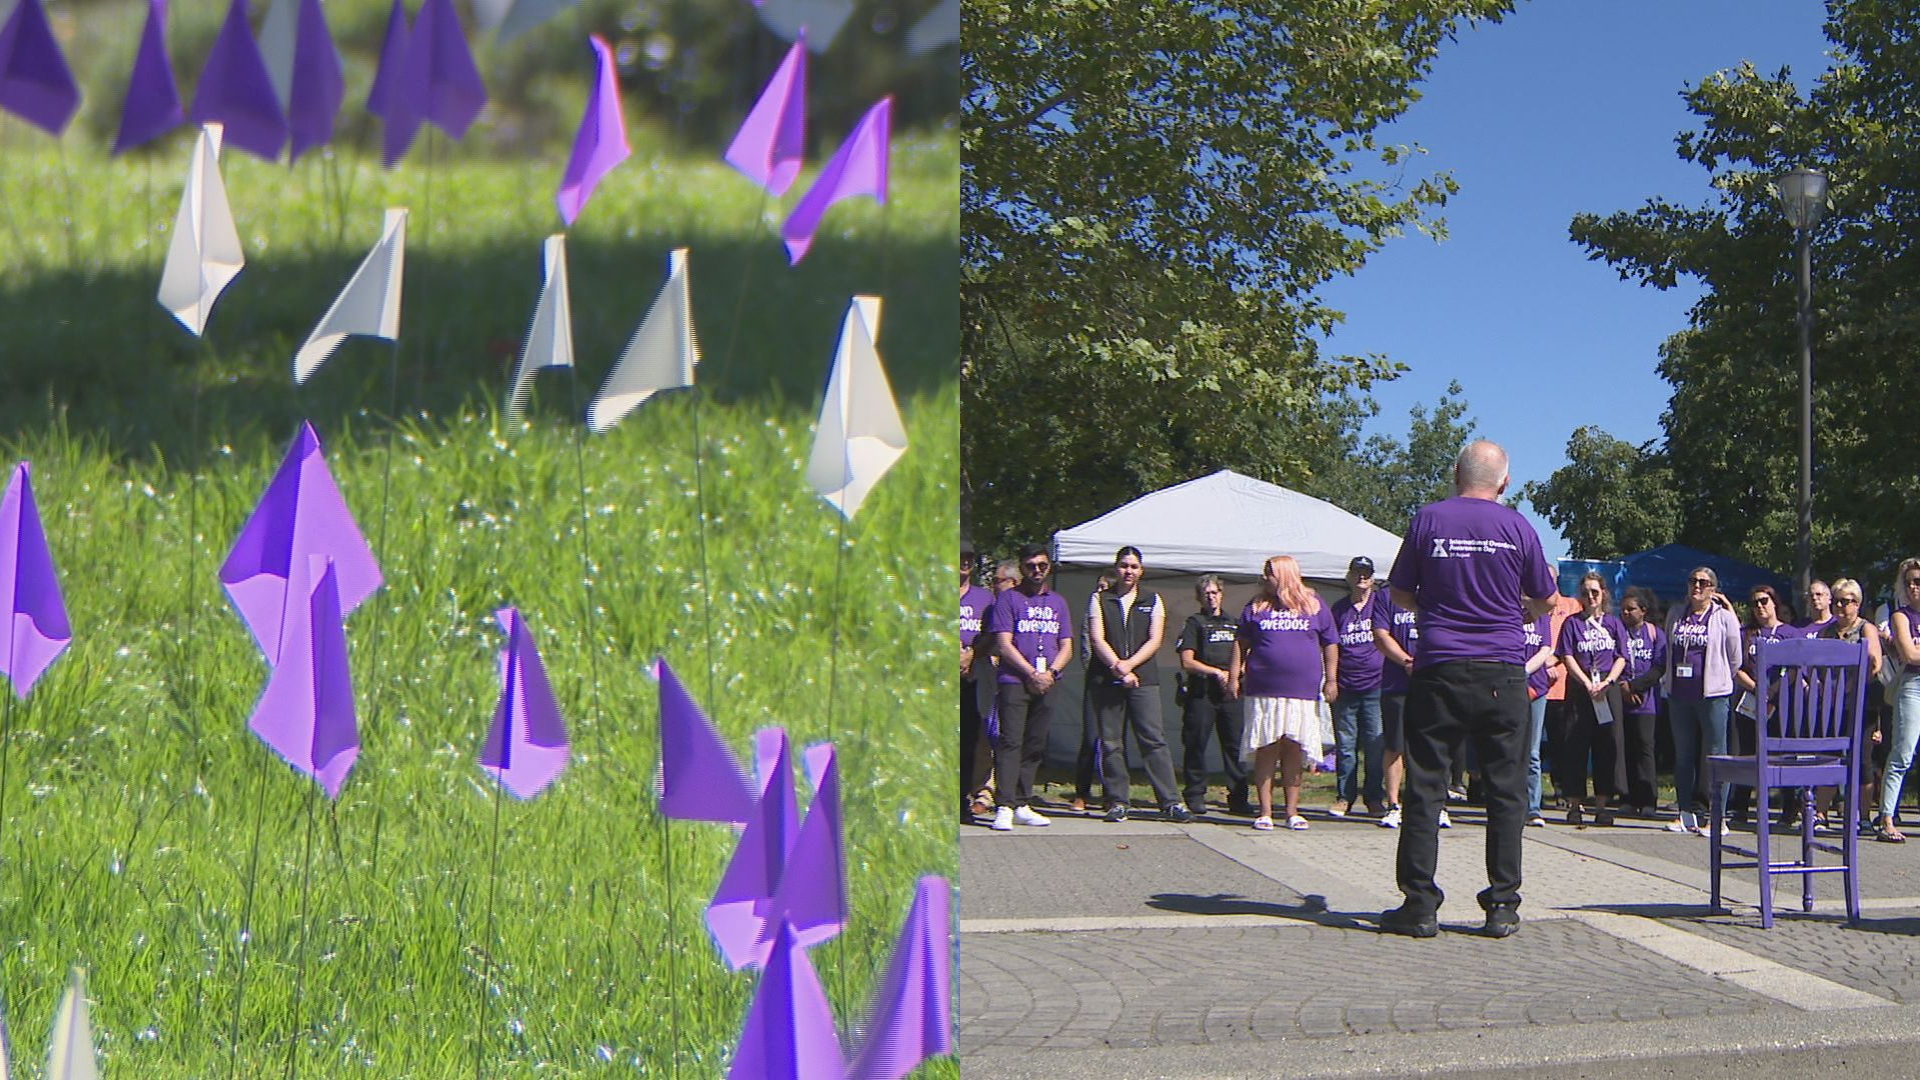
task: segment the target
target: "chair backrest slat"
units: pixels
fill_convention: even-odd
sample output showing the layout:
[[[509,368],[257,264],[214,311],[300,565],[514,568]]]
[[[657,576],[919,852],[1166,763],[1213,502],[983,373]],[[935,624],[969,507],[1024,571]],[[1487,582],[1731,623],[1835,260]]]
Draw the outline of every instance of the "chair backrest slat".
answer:
[[[1756,755],[1763,765],[1768,755],[1847,751],[1857,761],[1869,675],[1869,659],[1866,644],[1817,639],[1760,642],[1756,655],[1756,671],[1760,672],[1756,729],[1757,739]]]

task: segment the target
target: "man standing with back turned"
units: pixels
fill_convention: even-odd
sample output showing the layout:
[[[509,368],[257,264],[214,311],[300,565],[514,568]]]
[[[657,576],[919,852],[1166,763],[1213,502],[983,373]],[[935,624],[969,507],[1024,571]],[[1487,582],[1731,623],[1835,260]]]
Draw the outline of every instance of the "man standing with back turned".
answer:
[[[1461,450],[1455,464],[1455,497],[1424,506],[1412,517],[1389,579],[1394,604],[1417,613],[1420,640],[1404,714],[1406,788],[1396,876],[1406,901],[1380,916],[1381,930],[1416,937],[1436,937],[1443,894],[1435,883],[1439,814],[1445,803],[1450,747],[1462,732],[1472,740],[1483,774],[1487,801],[1486,860],[1489,887],[1479,894],[1488,936],[1505,937],[1517,930],[1522,844],[1527,804],[1529,710],[1522,622],[1550,612],[1557,589],[1536,532],[1520,513],[1498,502],[1509,481],[1507,453],[1491,441],[1477,440]]]

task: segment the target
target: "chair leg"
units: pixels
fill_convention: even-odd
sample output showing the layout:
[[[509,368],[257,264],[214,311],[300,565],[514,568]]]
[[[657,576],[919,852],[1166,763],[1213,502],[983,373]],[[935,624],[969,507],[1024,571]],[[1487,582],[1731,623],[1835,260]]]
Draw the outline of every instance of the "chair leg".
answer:
[[[1716,913],[1722,910],[1721,895],[1722,852],[1724,804],[1720,785],[1709,775],[1710,796],[1709,800],[1710,820],[1710,909]]]
[[[1843,844],[1845,862],[1847,868],[1844,872],[1845,886],[1847,890],[1847,910],[1850,923],[1858,923],[1860,916],[1860,899],[1856,850],[1858,839],[1857,823],[1859,807],[1859,786],[1857,782],[1849,785],[1849,794],[1846,801],[1847,815]]]
[[[1801,826],[1801,854],[1800,859],[1802,867],[1812,867],[1813,860],[1814,787],[1800,788],[1802,799]],[[1801,876],[1803,885],[1803,912],[1812,913],[1814,905],[1814,875],[1804,872]]]
[[[1755,815],[1757,843],[1758,880],[1760,892],[1761,924],[1763,929],[1771,929],[1773,912],[1772,908],[1771,825],[1769,809],[1771,789],[1756,782],[1753,797],[1756,809]]]

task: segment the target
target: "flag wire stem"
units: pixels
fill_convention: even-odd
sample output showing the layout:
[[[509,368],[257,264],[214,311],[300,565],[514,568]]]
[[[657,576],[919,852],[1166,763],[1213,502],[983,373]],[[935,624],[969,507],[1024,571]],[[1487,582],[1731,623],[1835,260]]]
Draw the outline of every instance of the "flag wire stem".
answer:
[[[577,366],[569,365],[569,417],[575,428],[573,440],[580,519],[581,596],[582,600],[582,633],[586,636],[593,725],[602,751],[606,751],[606,737],[599,727],[601,708],[599,689],[598,658],[600,644],[594,631],[594,607],[592,599],[592,569],[589,534],[591,518],[587,500],[584,458],[585,427],[580,422]]]
[[[240,1026],[246,985],[248,950],[260,845],[264,815],[265,792],[268,764],[263,757],[259,762],[255,799],[255,819],[250,851],[240,926],[238,968],[234,1005],[229,1035],[228,1062],[228,1075],[230,1079],[238,1076],[237,1065]]]
[[[70,268],[76,271],[82,269],[76,266],[77,244],[74,223],[77,217],[71,167],[65,148],[64,140],[55,140],[60,164],[61,181],[65,192],[68,213],[64,225],[67,262]]]
[[[309,957],[311,875],[316,793],[309,788],[306,799],[306,822],[302,868],[300,933],[296,963],[296,975],[292,1005],[292,1033],[289,1044],[285,1076],[290,1079],[296,1074],[300,1048],[304,1040],[302,1029],[304,1025],[303,1012],[304,987]]]
[[[484,946],[477,950],[476,1012],[475,1021],[474,1077],[478,1080],[482,1077],[485,1048],[485,1020],[487,1009],[487,988],[493,966],[492,951],[495,946],[495,931],[494,914],[499,868],[498,856],[501,830],[504,780],[496,774],[494,780],[492,836],[488,859],[490,869],[486,908]],[[512,648],[512,634],[509,632],[509,648]]]
[[[830,744],[837,742],[835,731],[838,657],[840,653],[840,599],[847,529],[847,514],[841,513],[836,531],[836,556],[829,600],[830,656],[827,704],[828,740]],[[849,985],[851,963],[844,961],[838,964],[842,1002],[850,1013],[858,1007]],[[851,875],[848,875],[848,907],[851,911]],[[863,753],[865,748],[865,732],[863,723],[861,743]],[[844,840],[841,863],[845,862]],[[841,756],[836,748],[836,759]],[[871,784],[864,786],[871,790]]]

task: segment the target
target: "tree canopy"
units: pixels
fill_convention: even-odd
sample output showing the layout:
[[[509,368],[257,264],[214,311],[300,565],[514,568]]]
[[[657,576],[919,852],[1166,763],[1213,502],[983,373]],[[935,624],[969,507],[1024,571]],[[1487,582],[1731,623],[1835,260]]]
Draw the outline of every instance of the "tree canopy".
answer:
[[[1554,471],[1547,480],[1524,484],[1518,495],[1532,504],[1567,540],[1573,559],[1609,560],[1674,541],[1679,504],[1673,473],[1664,454],[1649,445],[1639,447],[1611,436],[1597,426],[1583,426],[1571,433],[1566,452],[1570,463]]]
[[[1699,279],[1706,291],[1690,312],[1688,328],[1663,343],[1659,370],[1674,388],[1662,421],[1673,486],[1677,540],[1772,567],[1791,566],[1796,528],[1799,370],[1795,240],[1770,187],[1772,178],[1796,166],[1818,168],[1830,177],[1830,211],[1812,232],[1814,283],[1814,566],[1817,574],[1861,576],[1873,592],[1896,560],[1920,549],[1920,520],[1908,507],[1920,477],[1919,434],[1906,399],[1920,379],[1920,116],[1920,10],[1873,0],[1833,0],[1825,28],[1834,46],[1834,65],[1803,94],[1785,69],[1766,75],[1749,65],[1709,75],[1682,95],[1701,126],[1678,137],[1679,155],[1711,172],[1717,194],[1711,206],[1690,207],[1655,198],[1636,211],[1576,216],[1571,237],[1630,281],[1668,289],[1683,275]]]
[[[1315,297],[1319,285],[1356,270],[1383,242],[1409,229],[1438,235],[1452,179],[1417,170],[1418,147],[1378,140],[1377,129],[1409,106],[1440,45],[1461,26],[1502,17],[1511,0],[1333,0],[1309,5],[1169,0],[1059,0],[1045,4],[968,0],[963,66],[963,502],[983,541],[1035,538],[1157,487],[1225,466],[1299,487],[1336,448],[1353,417],[1341,396],[1398,370],[1383,357],[1325,357],[1316,345],[1341,316]]]

